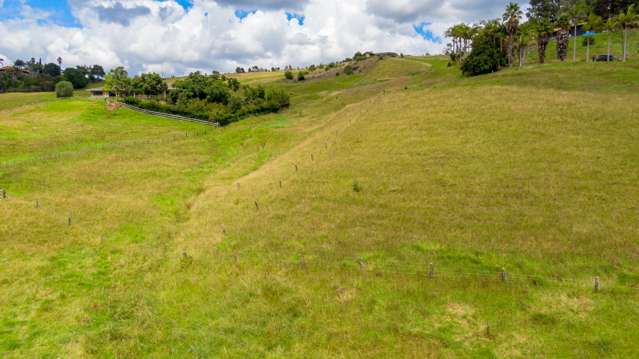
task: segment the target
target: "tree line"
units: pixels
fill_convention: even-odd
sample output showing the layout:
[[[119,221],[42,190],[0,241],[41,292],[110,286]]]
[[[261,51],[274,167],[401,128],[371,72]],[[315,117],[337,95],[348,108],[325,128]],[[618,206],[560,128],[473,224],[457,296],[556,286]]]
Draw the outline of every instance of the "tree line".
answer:
[[[446,34],[452,41],[447,47],[447,53],[452,63],[460,64],[462,72],[466,75],[476,75],[497,71],[501,68],[517,65],[524,66],[533,42],[538,54],[539,63],[544,63],[547,56],[547,46],[553,38],[556,42],[556,57],[563,62],[568,58],[568,46],[571,35],[573,39],[573,61],[577,61],[577,41],[580,31],[590,35],[597,32],[607,32],[608,42],[606,60],[612,60],[612,33],[623,31],[622,60],[627,61],[629,52],[629,31],[639,26],[639,0],[530,0],[526,15],[527,21],[522,21],[525,11],[516,3],[509,3],[500,19],[484,21],[479,24],[457,24],[448,29]],[[590,46],[595,40],[591,37],[585,37],[584,44],[587,48],[586,61],[590,61]]]
[[[20,59],[16,59],[11,65],[5,66],[5,60],[0,58],[0,92],[9,92],[13,91],[18,92],[53,91],[57,83],[61,81],[70,81],[75,89],[81,89],[86,87],[89,83],[101,81],[105,74],[104,70],[101,65],[68,67],[62,71],[62,58],[58,57],[56,62],[47,63],[43,63],[41,59],[37,60],[34,57],[27,61]]]
[[[248,115],[276,112],[290,104],[289,94],[278,88],[266,88],[261,85],[255,86],[243,85],[236,79],[227,77],[217,72],[206,74],[199,72],[193,72],[184,78],[176,80],[170,88],[162,78],[157,73],[146,73],[133,77],[129,77],[128,73],[122,66],[111,70],[106,76],[104,90],[113,93],[125,103],[153,111],[162,112],[192,117],[219,123],[223,125],[236,121]]]

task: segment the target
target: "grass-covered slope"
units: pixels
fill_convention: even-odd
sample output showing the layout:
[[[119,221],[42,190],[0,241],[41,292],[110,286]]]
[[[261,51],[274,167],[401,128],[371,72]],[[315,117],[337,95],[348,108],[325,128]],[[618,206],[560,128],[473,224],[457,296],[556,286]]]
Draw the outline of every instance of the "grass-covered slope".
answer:
[[[0,203],[1,264],[0,279],[0,352],[7,356],[300,357],[630,357],[637,355],[639,307],[639,229],[637,222],[639,143],[637,64],[558,64],[508,71],[466,80],[439,58],[384,59],[367,73],[301,83],[278,83],[292,92],[292,107],[283,114],[258,117],[201,135],[199,126],[156,119],[122,110],[110,114],[101,104],[75,99],[0,109],[0,162],[16,164],[0,170],[1,180],[11,197]],[[32,160],[43,154],[73,149],[82,153],[43,161]],[[136,138],[172,139],[133,145],[124,141]],[[602,290],[593,292],[594,276],[601,277]],[[499,272],[508,271],[508,280],[502,283]],[[434,279],[428,276],[429,264],[434,263]]]

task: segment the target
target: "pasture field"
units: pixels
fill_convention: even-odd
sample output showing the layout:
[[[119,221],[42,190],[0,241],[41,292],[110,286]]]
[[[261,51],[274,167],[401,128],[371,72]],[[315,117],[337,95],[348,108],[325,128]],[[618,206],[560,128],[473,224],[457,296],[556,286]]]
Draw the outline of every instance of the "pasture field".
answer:
[[[441,57],[409,57],[381,60],[366,73],[298,83],[274,79],[270,84],[290,90],[292,106],[284,112],[250,118],[220,129],[148,116],[123,109],[109,112],[102,102],[81,98],[57,100],[51,95],[0,95],[0,187],[7,190],[8,198],[0,201],[0,357],[171,357],[284,358],[573,357],[577,358],[632,357],[639,356],[639,185],[639,63],[557,63],[505,70],[488,76],[464,78]],[[600,290],[594,291],[594,277],[600,277]]]

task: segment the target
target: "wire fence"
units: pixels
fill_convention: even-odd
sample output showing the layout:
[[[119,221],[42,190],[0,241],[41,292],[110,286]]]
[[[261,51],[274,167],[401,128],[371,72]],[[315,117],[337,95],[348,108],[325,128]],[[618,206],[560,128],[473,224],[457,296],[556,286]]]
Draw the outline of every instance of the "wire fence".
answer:
[[[135,106],[122,102],[118,102],[119,105],[134,111],[143,113],[155,116],[161,117],[178,120],[203,124],[210,126],[216,127],[220,127],[219,122],[213,122],[195,118],[155,111],[148,110]]]
[[[423,280],[439,280],[448,278],[465,279],[472,278],[484,281],[494,281],[505,285],[514,283],[521,284],[531,287],[543,287],[552,286],[575,289],[584,289],[589,288],[595,292],[628,291],[634,293],[639,293],[639,283],[632,285],[625,285],[613,282],[610,278],[603,279],[599,276],[595,275],[589,278],[563,278],[559,276],[551,276],[513,271],[503,268],[499,270],[484,270],[476,271],[465,269],[455,270],[450,268],[450,264],[439,264],[435,261],[425,264],[420,268],[416,265],[398,266],[363,258],[343,258],[339,261],[330,262],[309,260],[310,256],[301,255],[298,260],[285,260],[269,258],[269,263],[293,270],[309,270],[314,268],[318,270],[337,269],[354,270],[363,275],[371,274],[376,275],[407,275],[414,276]],[[25,165],[54,158],[71,157],[96,151],[131,146],[136,146],[169,142],[184,138],[191,138],[209,135],[210,130],[190,131],[161,138],[147,139],[138,139],[106,143],[75,151],[66,151],[37,156],[29,159],[0,163],[0,169]],[[9,205],[13,204],[31,207],[41,211],[47,211],[47,206],[39,200],[29,200],[13,196],[4,188],[0,188],[0,205]],[[50,213],[50,218],[55,218],[59,226],[73,227],[83,225],[88,217],[83,213],[79,221],[72,210],[62,211],[58,209],[57,213]],[[248,205],[254,206],[257,212],[266,209],[264,204],[256,200]],[[293,176],[300,172],[300,162],[295,162],[291,171]],[[319,160],[318,156],[311,153],[304,156],[309,161],[313,163]],[[323,148],[326,150],[337,141],[325,140]],[[192,262],[192,257],[187,253],[182,253],[187,262]],[[228,230],[223,224],[220,233],[225,236]],[[282,189],[282,179],[275,182]],[[240,191],[240,183],[236,182],[234,186]],[[237,255],[234,255],[236,264],[238,261]],[[353,125],[350,120],[348,126]],[[335,136],[339,135],[336,130]]]

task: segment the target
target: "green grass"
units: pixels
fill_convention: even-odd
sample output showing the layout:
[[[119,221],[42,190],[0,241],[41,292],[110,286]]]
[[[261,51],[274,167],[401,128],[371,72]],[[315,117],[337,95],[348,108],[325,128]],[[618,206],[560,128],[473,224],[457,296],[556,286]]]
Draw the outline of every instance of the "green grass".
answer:
[[[0,202],[0,355],[4,357],[416,357],[637,357],[639,283],[637,210],[639,169],[638,64],[554,64],[507,70],[488,76],[464,78],[441,57],[383,59],[367,73],[299,83],[272,82],[292,92],[292,107],[283,113],[251,118],[219,130],[125,111],[108,112],[102,103],[79,98],[67,100],[0,95],[0,187],[8,189],[9,200]],[[602,291],[593,292],[593,276],[601,277]],[[429,263],[435,264],[435,279],[427,278]],[[498,272],[506,269],[510,280],[501,283]]]

